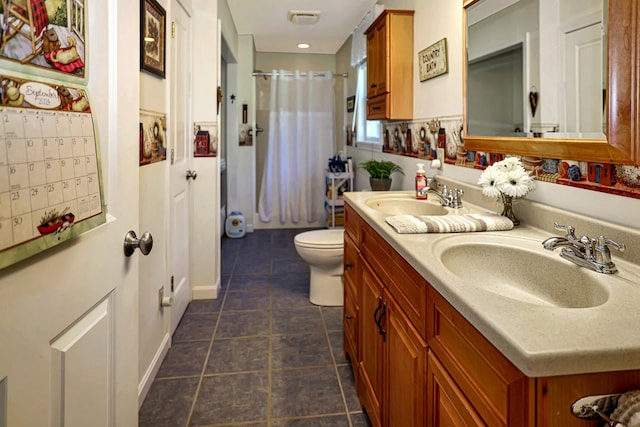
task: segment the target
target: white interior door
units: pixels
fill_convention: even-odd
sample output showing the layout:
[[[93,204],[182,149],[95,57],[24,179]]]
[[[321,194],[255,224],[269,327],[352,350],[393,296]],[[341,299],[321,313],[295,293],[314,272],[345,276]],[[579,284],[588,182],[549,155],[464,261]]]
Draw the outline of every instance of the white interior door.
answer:
[[[139,50],[131,40],[137,40],[139,28],[138,7],[131,7],[130,0],[117,0],[107,2],[93,1],[86,28],[87,42],[93,53],[87,56],[91,110],[97,123],[96,134],[100,144],[101,164],[108,216],[107,223],[71,241],[0,271],[0,426],[70,426],[127,427],[137,425],[138,291],[137,284],[139,251],[129,258],[123,255],[123,239],[129,229],[137,231],[138,211],[138,143],[131,143],[138,140],[139,80]]]
[[[566,34],[565,39],[565,65],[565,105],[567,132],[602,132],[603,107],[602,46],[601,25],[599,22]]]
[[[171,137],[170,208],[169,265],[171,278],[170,283],[171,289],[165,291],[172,291],[173,301],[171,311],[171,333],[173,334],[190,300],[189,259],[189,236],[190,202],[189,185],[194,179],[187,179],[187,172],[190,168],[192,156],[192,136],[190,124],[191,87],[190,83],[191,57],[191,19],[178,0],[172,0],[173,24],[171,71]]]

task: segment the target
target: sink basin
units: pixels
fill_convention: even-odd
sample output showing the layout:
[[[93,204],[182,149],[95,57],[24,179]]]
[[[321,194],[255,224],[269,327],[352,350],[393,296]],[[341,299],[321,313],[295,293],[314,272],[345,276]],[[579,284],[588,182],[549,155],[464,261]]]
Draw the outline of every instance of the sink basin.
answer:
[[[598,274],[577,266],[561,258],[558,253],[544,250],[540,241],[526,238],[482,233],[480,236],[466,234],[446,237],[434,244],[434,250],[437,258],[450,273],[468,285],[475,286],[504,297],[536,305],[570,308],[588,308],[603,304],[608,300],[609,295]]]
[[[404,197],[400,196],[376,196],[368,199],[365,203],[369,207],[385,214],[392,215],[414,215],[418,216],[427,215],[448,215],[449,211],[438,203],[434,203],[427,200],[417,200],[408,196]]]

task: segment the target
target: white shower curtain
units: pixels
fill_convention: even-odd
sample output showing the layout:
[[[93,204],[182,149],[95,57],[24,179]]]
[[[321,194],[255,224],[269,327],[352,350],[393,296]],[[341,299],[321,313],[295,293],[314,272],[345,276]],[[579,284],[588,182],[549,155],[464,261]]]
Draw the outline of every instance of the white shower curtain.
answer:
[[[333,155],[335,145],[334,136],[335,97],[333,83],[333,74],[329,72],[307,72],[279,70],[273,72],[271,83],[268,148],[259,199],[259,219],[264,222],[270,222],[275,214],[282,225],[290,221],[297,224],[302,218],[310,223],[321,219],[324,215],[325,175],[328,159]]]

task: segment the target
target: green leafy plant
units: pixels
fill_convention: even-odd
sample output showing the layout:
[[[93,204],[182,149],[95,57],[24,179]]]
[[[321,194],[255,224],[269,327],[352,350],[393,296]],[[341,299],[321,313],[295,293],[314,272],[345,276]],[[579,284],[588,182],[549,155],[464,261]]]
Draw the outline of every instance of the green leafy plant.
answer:
[[[390,161],[368,160],[370,161],[363,162],[358,165],[358,167],[366,170],[370,174],[371,178],[386,179],[390,178],[392,173],[397,172],[404,175],[402,168],[398,165]]]

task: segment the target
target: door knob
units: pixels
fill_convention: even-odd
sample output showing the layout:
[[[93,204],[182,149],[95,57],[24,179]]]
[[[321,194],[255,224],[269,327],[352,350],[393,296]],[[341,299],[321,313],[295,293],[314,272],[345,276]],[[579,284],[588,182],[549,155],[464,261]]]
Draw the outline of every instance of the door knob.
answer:
[[[191,179],[196,180],[197,176],[197,175],[196,171],[192,170],[187,170],[186,173],[186,178],[187,180]]]
[[[138,239],[135,232],[131,230],[125,235],[124,242],[124,255],[129,258],[134,252],[138,247],[143,255],[147,255],[151,252],[153,245],[153,239],[152,235],[148,232],[143,233],[143,235]]]

